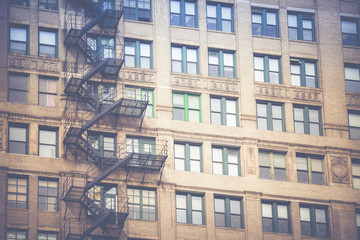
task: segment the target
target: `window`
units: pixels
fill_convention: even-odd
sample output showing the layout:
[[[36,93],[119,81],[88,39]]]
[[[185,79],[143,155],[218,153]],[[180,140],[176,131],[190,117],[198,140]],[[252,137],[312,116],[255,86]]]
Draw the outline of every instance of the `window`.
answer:
[[[57,78],[50,77],[44,76],[39,76],[39,105],[42,106],[47,106],[56,107],[58,102],[57,97]]]
[[[28,178],[24,176],[8,176],[7,181],[7,207],[12,208],[17,208],[26,209],[28,208],[27,204],[28,188]]]
[[[8,229],[6,235],[6,240],[27,240],[27,230],[17,229]]]
[[[151,69],[153,68],[152,61],[152,44],[148,42],[144,42],[135,40],[125,40],[125,66],[130,67],[143,68],[147,69]]]
[[[171,0],[170,3],[170,25],[189,27],[193,28],[197,28],[198,27],[197,18],[197,8],[196,1],[194,0]]]
[[[9,135],[8,142],[8,152],[11,153],[28,154],[28,126],[26,125],[21,124],[9,123],[9,128],[8,137]]]
[[[356,218],[357,234],[357,239],[360,240],[360,211],[358,208],[356,211]]]
[[[327,220],[327,208],[318,206],[319,207],[312,206],[300,205],[300,209],[301,231],[301,235],[312,236],[325,237],[329,236],[329,232]]]
[[[207,29],[210,30],[215,30],[227,32],[234,32],[233,8],[232,5],[227,5],[219,3],[215,4],[211,3],[207,3]]]
[[[317,71],[316,63],[312,60],[296,59],[291,59],[290,61],[291,67],[290,65],[291,71],[291,84],[294,86],[298,86],[318,88]]]
[[[171,52],[172,58],[172,71],[175,72],[179,72],[193,74],[198,74],[199,72],[198,59],[198,48],[186,46],[172,46],[171,50],[173,51]]]
[[[357,66],[353,65],[345,65],[345,79],[346,91],[351,92],[356,92],[360,93],[360,67],[358,64]]]
[[[285,131],[284,113],[283,104],[277,103],[257,102],[257,123],[258,129],[263,130],[284,131]]]
[[[58,0],[39,0],[38,7],[41,9],[58,10],[57,1]]]
[[[150,22],[152,21],[151,16],[151,0],[124,0],[124,19],[129,20],[135,20],[139,21]]]
[[[153,221],[157,220],[156,209],[156,191],[154,190],[141,189],[133,188],[127,188],[128,205],[129,209],[129,214],[128,218],[138,220],[142,220]]]
[[[28,54],[28,27],[22,27],[18,26],[20,27],[10,27],[10,45],[9,52],[13,53],[24,54]]]
[[[112,185],[108,184],[103,184],[105,185],[97,185],[90,189],[87,193],[87,197],[91,199],[97,206],[103,209],[110,210],[113,212],[117,211],[117,205],[118,201],[117,196],[117,186]],[[87,214],[92,215],[93,213],[90,209]],[[114,219],[111,220],[114,221]]]
[[[53,30],[39,30],[39,56],[47,57],[52,58],[57,58],[58,56],[58,47],[57,49],[58,42],[57,35],[57,31]]]
[[[28,100],[28,79],[29,75],[25,74],[17,73],[9,73],[8,94],[8,100],[9,102],[13,102],[27,104]]]
[[[360,140],[360,112],[354,111],[350,111],[348,112],[349,124],[349,133],[350,139],[359,140]]]
[[[197,144],[187,143],[175,143],[174,146],[175,169],[176,170],[188,171],[195,172],[201,172],[203,171],[202,166],[202,150],[201,145]]]
[[[321,111],[319,107],[314,107],[304,106],[294,105],[294,123],[295,133],[309,134],[314,135],[322,135]]]
[[[90,37],[87,37],[87,44],[92,50],[97,52],[98,56],[103,59],[108,58],[115,58],[115,40],[114,38],[99,36],[94,36]]]
[[[262,202],[262,219],[263,231],[266,232],[290,233],[291,233],[291,228],[289,214],[290,216],[289,205],[290,204],[285,203],[269,202],[265,201],[267,202]]]
[[[43,211],[51,211],[56,212],[58,209],[58,181],[49,180],[41,179],[39,177],[38,196],[38,210]]]
[[[273,37],[279,37],[279,29],[278,14],[278,10],[262,9],[253,8],[252,11],[252,33],[253,35],[257,35]]]
[[[114,134],[107,133],[93,132],[89,131],[88,134],[88,141],[92,147],[99,151],[100,155],[105,157],[106,158],[113,158],[115,157],[116,149],[116,139]]]
[[[92,82],[88,81],[87,84],[87,92],[90,96],[103,104],[111,104],[115,102],[116,86],[115,84],[110,84],[101,82]]]
[[[238,105],[237,100],[229,98],[221,97],[217,97],[213,96],[210,100],[211,116],[211,123],[216,125],[235,126],[239,126],[238,115]]]
[[[38,232],[38,240],[55,240],[59,239],[57,238],[58,234],[57,233],[49,232]]]
[[[268,179],[280,181],[286,181],[287,177],[286,168],[286,164],[285,153],[277,152],[273,152],[262,150],[259,151],[260,178],[263,179]]]
[[[127,148],[127,152],[130,153],[153,154],[155,154],[155,139],[153,138],[140,137],[136,137],[128,136],[126,139]]]
[[[201,107],[200,97],[199,95],[195,95],[184,93],[173,93],[173,119],[175,120],[179,120],[193,122],[201,122],[201,110],[200,105]]]
[[[53,158],[57,158],[58,156],[58,130],[56,129],[44,127],[39,127],[39,156]]]
[[[288,31],[289,39],[301,40],[308,41],[316,41],[315,39],[314,22],[314,16],[310,14],[300,13],[288,13]]]
[[[230,148],[226,147],[212,147],[213,174],[214,173],[215,174],[235,176],[240,176],[240,160],[239,149]]]
[[[281,82],[281,66],[280,59],[279,57],[269,56],[255,55],[254,58],[254,69],[255,81],[260,82],[267,82],[280,84]]]
[[[11,0],[9,1],[10,5],[14,5],[18,6],[29,7],[29,0]]]
[[[353,184],[353,188],[358,189],[360,189],[360,159],[352,159],[352,172]]]
[[[204,204],[203,196],[194,194],[176,193],[176,222],[179,223],[196,224],[201,225],[205,225]]]
[[[360,46],[359,27],[358,19],[343,19],[341,20],[342,36],[342,41],[343,45],[356,46]]]
[[[145,112],[145,117],[148,117],[153,118],[154,116],[154,90],[152,89],[143,88],[126,86],[125,88],[126,94],[126,98],[131,99],[146,101],[147,100],[149,101]]]
[[[209,53],[209,76],[219,77],[232,78],[236,78],[235,69],[235,57],[233,52],[229,52],[221,50],[209,50],[208,55]]]
[[[94,2],[98,3],[101,9],[104,11],[108,9],[115,9],[115,5],[114,0],[91,0]]]
[[[319,185],[324,185],[324,176],[323,157],[319,156],[307,155],[297,154],[296,159],[297,174],[297,178],[299,183],[307,183]]]
[[[214,198],[215,220],[215,226],[220,227],[225,227],[237,229],[243,228],[242,213],[242,205],[241,200],[234,198],[215,196]]]

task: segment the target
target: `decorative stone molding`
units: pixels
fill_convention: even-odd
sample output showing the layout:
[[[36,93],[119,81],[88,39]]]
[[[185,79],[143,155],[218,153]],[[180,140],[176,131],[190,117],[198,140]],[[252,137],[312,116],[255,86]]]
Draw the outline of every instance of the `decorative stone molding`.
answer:
[[[330,159],[331,163],[332,181],[335,183],[348,184],[350,183],[349,172],[348,162],[346,157],[335,156],[331,156]]]
[[[208,90],[218,91],[219,92],[223,92],[228,93],[226,92],[234,93],[238,93],[239,91],[239,85],[236,81],[232,80],[226,80],[210,79],[207,86],[208,86]]]
[[[24,55],[25,56],[17,56],[9,55],[8,60],[8,65],[9,69],[15,69],[22,70],[35,71],[49,73],[53,73],[60,74],[61,72],[61,62],[57,60],[48,59],[50,60],[40,58],[36,58]]]
[[[193,88],[201,88],[201,80],[199,79],[194,78],[178,77],[173,77],[172,80],[172,85],[177,86]]]
[[[271,85],[270,86],[260,85],[256,85],[255,90],[255,94],[260,96],[273,97],[281,98],[285,98],[285,89],[284,87],[280,87]]]
[[[291,92],[291,99],[293,100],[297,100],[315,102],[321,102],[320,96],[320,92],[319,91],[309,90],[304,90],[292,89]]]
[[[120,78],[126,81],[142,82],[143,83],[145,82],[150,83],[154,83],[155,81],[155,73],[151,71],[147,70],[141,70],[135,69],[123,68],[120,72]]]
[[[346,94],[346,100],[347,106],[352,107],[360,107],[360,95],[358,94]]]

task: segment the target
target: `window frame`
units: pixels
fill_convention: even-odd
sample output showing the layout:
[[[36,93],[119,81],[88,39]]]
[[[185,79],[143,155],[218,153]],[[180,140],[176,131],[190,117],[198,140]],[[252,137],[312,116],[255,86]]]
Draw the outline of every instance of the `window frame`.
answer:
[[[115,37],[100,35],[89,34],[86,38],[87,44],[90,49],[96,52],[98,56],[102,59],[111,59],[116,58],[116,41]],[[106,45],[102,43],[103,40],[106,41]],[[87,61],[91,61],[89,58]],[[111,45],[110,41],[111,42],[113,43]]]
[[[117,149],[117,138],[116,133],[112,133],[95,131],[88,131],[87,137],[90,145],[99,152],[99,154],[105,158],[114,158],[116,157]],[[107,151],[105,148],[105,138],[110,138],[114,140],[113,151],[112,150],[113,156],[109,156],[106,152],[110,152],[109,150]],[[97,148],[95,147],[97,144]],[[92,142],[92,143],[89,142],[93,141]],[[95,146],[92,145],[96,144],[95,145]]]
[[[51,235],[55,235],[55,239],[56,240],[58,240],[58,232],[41,231],[38,231],[37,234],[37,239],[40,240],[41,240],[45,239],[43,238],[40,239],[39,236],[39,235],[43,234],[41,235],[45,235],[46,239],[47,240],[53,240],[54,238],[49,238],[50,233]]]
[[[125,57],[124,66],[129,67],[147,69],[153,69],[153,46],[152,42],[148,41],[139,40],[131,39],[126,38],[124,41],[125,50]],[[149,45],[150,51],[150,57],[144,56],[144,58],[149,58],[150,60],[150,64],[149,68],[144,68],[146,67],[141,66],[141,57],[142,59],[141,50],[141,44],[145,44]],[[130,43],[134,44],[134,54],[127,54],[126,51],[126,44],[128,44]],[[130,66],[126,65],[126,57],[129,56],[130,56],[134,58],[134,66]]]
[[[8,147],[7,151],[8,153],[23,154],[29,154],[29,126],[28,124],[16,123],[8,123]],[[25,142],[13,140],[10,140],[11,136],[10,135],[10,127],[19,128],[25,129]],[[25,153],[22,153],[10,152],[10,142],[13,142],[11,141],[25,143]]]
[[[129,187],[128,185],[127,190],[127,195],[129,199],[128,201],[129,209],[129,219],[134,220],[151,221],[151,222],[159,220],[157,214],[158,216],[157,210],[158,212],[157,199],[157,193],[156,189],[152,189],[133,187]],[[143,191],[149,191],[154,192],[155,196],[155,204],[153,205],[149,203],[150,204],[144,204],[144,199]],[[135,190],[139,190],[139,194],[140,202],[139,204],[131,202],[131,197],[129,197],[128,192],[129,189]],[[147,207],[154,207],[155,211],[154,213],[155,215],[153,220],[149,219],[144,219],[144,206]],[[139,210],[140,218],[136,218],[134,213],[133,218],[132,218],[130,214],[131,210],[131,205],[135,205],[139,206]]]
[[[296,165],[297,179],[297,183],[311,184],[314,185],[326,186],[325,165],[325,163],[324,156],[318,155],[309,154],[297,153],[296,156]],[[313,160],[320,160],[322,169],[321,174],[321,184],[315,183],[313,183],[314,178],[314,174],[318,174],[321,172],[319,171],[314,171],[313,168]],[[300,163],[298,163],[298,158],[305,158],[306,160],[306,165],[307,169],[306,170],[299,168]],[[299,178],[299,174],[304,174],[305,172],[307,176],[306,182],[303,182],[299,181],[300,177]]]
[[[343,46],[347,46],[352,47],[360,46],[360,19],[358,18],[341,17],[340,23],[341,25],[342,43]],[[355,34],[348,33],[344,33],[343,31],[342,24],[343,26],[343,21],[350,22],[356,23],[355,24],[355,25],[357,33]],[[356,41],[355,44],[344,44],[344,34],[347,34],[354,35],[356,39],[354,40]]]
[[[29,177],[24,175],[14,175],[11,174],[7,175],[7,208],[27,209],[28,209],[28,205],[29,199],[28,194],[29,196]],[[23,193],[19,192],[18,188],[19,188],[19,179],[22,179],[26,181],[26,193]],[[9,179],[16,179],[16,191],[12,192],[10,192],[9,188],[10,182],[9,184]],[[9,204],[9,194],[15,195],[16,197],[15,203],[15,207],[10,207]],[[19,202],[18,197],[19,196],[25,196],[25,207],[18,207]],[[20,186],[24,186],[25,185],[20,185]]]
[[[187,93],[177,92],[173,92],[172,95],[172,100],[173,116],[173,120],[177,120],[181,121],[190,122],[189,115],[189,110],[198,111],[199,115],[199,119],[198,123],[200,123],[202,122],[201,107],[201,95],[199,94]],[[198,109],[189,107],[189,96],[199,97],[198,98],[199,103],[199,107]],[[178,106],[174,104],[174,96],[175,94],[184,96],[183,97],[183,106]],[[177,119],[175,119],[174,110],[175,109],[183,109],[184,113],[183,120]]]
[[[291,82],[291,86],[305,87],[318,88],[319,88],[319,82],[317,60],[313,59],[306,59],[290,58],[290,66]],[[307,75],[306,70],[306,64],[313,64],[314,66],[314,74],[316,75]],[[314,77],[315,87],[307,86],[308,85],[306,80],[307,76],[312,76]],[[292,80],[293,76],[298,76],[300,75],[300,85],[295,85]],[[300,74],[295,73],[292,73],[291,71],[291,67],[293,66],[299,66],[300,68]]]
[[[148,9],[144,8],[140,8],[139,5],[139,0],[129,0],[135,2],[135,7],[125,6],[126,4],[124,0],[124,20],[137,21],[147,22],[152,22],[152,1],[150,0],[150,8]],[[127,14],[129,13],[125,13],[127,9],[135,9],[135,19],[127,18]],[[139,11],[142,11],[140,10],[149,11],[149,19],[148,21],[144,18],[143,17],[139,17]],[[130,13],[129,14],[130,16]]]
[[[355,189],[359,189],[360,191],[360,159],[351,158],[353,159],[351,159],[352,173],[352,187]],[[355,174],[354,168],[357,168],[359,172],[358,175],[356,172]],[[359,183],[355,184],[355,181]],[[360,226],[360,221],[359,223],[359,228]]]
[[[260,130],[264,130],[282,132],[286,132],[285,113],[284,107],[284,103],[275,102],[257,101],[256,102],[256,107],[257,125],[257,129]],[[278,118],[274,118],[273,113],[273,106],[276,106],[281,107],[281,115],[282,113],[281,119],[282,127],[282,131],[280,131],[274,130],[274,123],[273,125],[274,120],[281,120]],[[266,117],[264,116],[259,116],[259,110],[258,106],[261,105],[266,105]],[[266,119],[267,124],[266,129],[260,128],[259,129],[260,124],[259,123],[259,119]]]
[[[149,97],[148,101],[149,101],[146,109],[144,115],[145,117],[154,118],[154,89],[150,88],[145,88],[136,86],[126,85],[125,86],[125,92],[126,98],[131,99],[145,101],[146,99],[146,95],[150,96]],[[151,116],[146,114],[148,114],[148,109],[150,109],[151,107],[151,113],[150,111]],[[133,91],[129,96],[128,92],[129,94],[128,90]]]
[[[58,34],[58,30],[56,29],[43,28],[39,28],[38,31],[38,55],[39,57],[52,58],[58,58],[59,45]],[[40,39],[41,32],[52,33],[55,35],[55,45],[47,44],[45,44],[41,43],[41,37]],[[50,47],[54,47],[55,51],[54,56],[51,56],[47,54],[42,53],[41,50],[41,46]]]
[[[313,13],[296,12],[288,11],[287,16],[288,33],[289,31],[290,33],[289,29],[294,28],[292,29],[296,29],[297,34],[297,38],[290,38],[290,34],[288,34],[289,40],[298,40],[302,41],[315,42],[317,41],[316,37],[315,24],[315,14]],[[308,29],[309,28],[304,28],[303,23],[304,20],[311,21],[312,40],[305,40],[304,37],[304,29]],[[297,26],[295,27],[289,26],[289,15],[296,16],[297,24]]]
[[[261,202],[262,214],[262,224],[263,232],[283,233],[284,234],[292,234],[291,222],[291,218],[290,203],[288,202],[282,202],[266,200],[262,200]],[[279,222],[280,220],[284,220],[286,218],[280,218],[279,215],[278,206],[286,206],[287,210],[287,223],[288,227],[287,228],[287,232],[281,232],[279,228]],[[266,231],[264,228],[264,219],[271,219],[272,225],[272,231]],[[271,205],[271,210],[272,216],[270,217],[264,216],[264,205]]]
[[[203,153],[202,144],[196,143],[192,143],[179,141],[175,141],[174,144],[174,169],[180,171],[198,172],[201,173],[203,172]],[[184,170],[175,168],[177,167],[176,161],[180,158],[176,156],[176,145],[180,145],[184,146]],[[195,147],[193,146],[201,148],[200,149],[200,159],[198,160],[192,160],[191,157],[191,147]],[[199,171],[195,171],[191,169],[191,162],[194,161],[199,162],[200,167]]]
[[[29,74],[14,72],[9,72],[8,75],[8,94],[7,98],[8,102],[17,103],[28,104],[28,100],[29,84]],[[11,88],[10,85],[11,80],[10,80],[12,76],[17,77],[22,77],[26,78],[26,91],[25,89],[17,88]],[[11,91],[16,92],[21,92],[26,94],[26,102],[16,101],[11,101],[10,98],[10,93]]]
[[[326,206],[313,205],[305,204],[301,204],[300,202],[300,209],[299,207],[300,213],[300,225],[304,224],[302,223],[305,222],[309,222],[310,224],[310,230],[311,234],[309,235],[304,234],[301,226],[301,235],[304,236],[324,237],[329,237],[330,235],[329,217],[328,214],[328,207]],[[324,210],[325,212],[325,222],[326,232],[326,236],[319,236],[317,230],[316,223],[317,225],[316,216],[316,210]],[[301,211],[302,207],[303,208],[309,209],[309,214],[310,212],[309,218],[310,216],[310,221],[304,221],[302,220]]]
[[[15,232],[15,236],[14,240],[18,240],[18,233],[24,233],[25,237],[25,240],[29,239],[28,238],[28,230],[24,229],[11,228],[7,228],[6,231],[6,239],[9,240],[13,240],[9,238],[8,235],[10,231]],[[22,238],[20,239],[19,237],[19,240],[22,240]]]
[[[254,54],[254,78],[255,82],[263,82],[275,84],[282,84],[282,77],[281,60],[281,56],[264,55],[260,54]],[[270,64],[269,60],[277,60],[278,62],[278,72],[270,70]],[[257,68],[256,67],[255,59],[257,58],[262,58],[263,62],[263,69]],[[270,73],[277,73],[278,75],[278,82],[272,82],[271,80]],[[265,81],[258,81],[256,75],[257,70],[259,72],[263,72],[263,80]]]
[[[356,209],[355,212],[355,219],[356,217],[355,221],[357,228],[357,239],[360,240],[360,209]]]
[[[360,111],[350,110],[348,110],[348,120],[349,126],[348,124],[349,132],[349,139],[352,140],[360,140],[360,115]],[[351,122],[350,115],[352,115],[356,116],[354,117],[359,119],[359,121],[356,126],[352,125],[351,125],[352,123]],[[356,131],[359,136],[357,139],[356,135]],[[355,131],[355,133],[353,133],[353,135],[351,130]],[[356,136],[353,136],[354,135]]]
[[[58,212],[59,210],[59,179],[52,179],[39,177],[38,180],[38,203],[37,207],[38,211],[54,212]],[[56,183],[57,187],[56,188],[57,192],[56,197],[53,196],[48,194],[49,188],[49,182],[51,182]],[[47,182],[46,186],[47,192],[47,194],[40,194],[40,181]],[[49,204],[48,199],[51,198],[56,199],[55,208],[54,210],[49,210]],[[39,199],[40,197],[44,197],[46,199],[46,203],[43,203],[45,208],[46,205],[46,209],[44,210],[39,207],[41,203]]]
[[[295,123],[298,122],[303,122],[304,130],[304,132],[299,134],[306,134],[318,136],[323,136],[323,132],[322,115],[321,107],[320,106],[316,106],[302,105],[293,104],[293,108],[294,126],[294,133],[297,133]],[[318,125],[319,123],[319,135],[311,134],[310,129],[310,122],[311,124],[309,117],[309,110],[314,110],[318,111],[318,116],[319,120]],[[295,118],[295,108],[302,109],[303,111],[303,121],[297,120]],[[318,122],[314,122],[312,123],[316,123]]]
[[[347,92],[355,92],[360,93],[360,70],[360,65],[355,64],[351,64],[345,63],[344,66],[345,84],[346,93]],[[358,80],[356,79],[347,79],[347,73],[346,69],[350,69],[355,69],[359,72]],[[357,85],[357,87],[355,86],[349,86],[347,85],[351,83],[353,83]]]
[[[38,105],[40,106],[53,107],[57,107],[59,104],[59,99],[58,95],[59,89],[58,83],[59,79],[57,77],[53,77],[41,75],[39,75],[38,82]],[[46,80],[46,86],[48,86],[48,82],[56,82],[56,93],[54,93],[49,90],[45,91],[41,91],[40,88],[40,87]],[[55,103],[56,104],[52,105],[48,103],[52,101],[48,99],[48,96],[55,96]],[[46,104],[41,103],[40,98],[40,96],[46,96]],[[41,81],[44,81],[42,84],[41,83]]]
[[[29,0],[10,0],[9,3],[10,5],[15,6],[25,7],[29,7]]]
[[[58,158],[59,156],[59,129],[54,127],[43,126],[39,126],[38,137],[38,156],[52,158]],[[50,142],[45,140],[45,143],[41,143],[41,131],[50,132],[55,133],[55,145],[50,143],[48,143]],[[52,146],[52,148],[55,148],[55,154],[52,155],[54,156],[45,156],[40,153],[41,146]]]
[[[235,79],[237,78],[236,69],[236,56],[235,51],[229,50],[224,50],[208,48],[208,76],[211,77],[220,77],[224,78]],[[231,54],[233,57],[233,65],[231,66],[225,66],[224,63],[224,54]],[[215,64],[210,63],[210,53],[216,53],[217,55],[217,61],[218,61],[217,65]],[[226,77],[225,74],[225,67],[232,67],[233,71],[233,77]],[[218,70],[218,74],[217,76],[213,76],[211,75],[210,66],[217,66]]]
[[[228,126],[239,127],[239,113],[238,109],[239,109],[238,99],[236,98],[227,97],[221,96],[210,95],[210,120],[211,124],[216,125],[221,125]],[[227,101],[234,101],[235,103],[235,114],[231,113],[228,113],[227,108]],[[214,110],[213,107],[212,101],[213,99],[217,99],[220,100],[220,112]],[[236,123],[235,126],[231,125],[228,125],[227,120],[227,116],[230,115],[235,115],[235,119]],[[214,123],[213,122],[213,114],[221,115],[220,116],[221,122],[220,124]]]
[[[241,176],[241,165],[240,152],[240,148],[224,146],[214,145],[213,144],[211,149],[212,153],[212,174],[220,175],[237,176]],[[231,163],[229,163],[229,150],[232,151],[236,151],[237,153],[237,164]],[[222,152],[222,161],[214,161],[214,149],[220,149]],[[230,175],[229,172],[229,166],[231,166],[232,164],[232,166],[237,165],[237,175]],[[222,166],[222,173],[217,173],[214,171],[216,163],[217,165],[221,164]]]
[[[170,22],[170,26],[176,26],[192,28],[198,28],[198,11],[197,0],[170,0],[169,3]],[[186,14],[186,6],[185,8],[186,3],[193,3],[194,5],[194,15]],[[171,2],[179,2],[180,8],[180,13],[172,12],[172,9]],[[186,19],[187,16],[194,16],[194,27],[190,26],[187,26]],[[180,25],[174,24],[172,22],[172,14],[176,15],[178,16],[180,21]]]
[[[177,192],[175,194],[176,223],[200,225],[206,225],[205,213],[205,209],[204,194],[191,193]],[[193,212],[199,212],[199,210],[195,209],[193,209],[192,205],[192,201],[193,197],[196,197],[201,198],[201,207],[202,223],[200,224],[193,223]],[[178,207],[177,200],[177,196],[185,196],[185,201],[186,209]],[[182,210],[183,212],[185,209],[185,213],[186,221],[184,222],[178,222],[178,210]]]
[[[214,219],[215,227],[221,227],[235,229],[244,229],[244,220],[243,203],[243,199],[238,197],[233,197],[217,195],[214,195]],[[239,202],[240,208],[240,214],[235,214],[231,213],[231,206],[230,202],[233,201]],[[240,227],[232,227],[231,218],[232,215],[240,215]],[[217,225],[216,218],[216,213],[220,214],[224,214],[225,226],[223,226]],[[216,200],[223,200],[224,202],[224,212],[217,212],[216,209]]]
[[[52,10],[57,11],[58,9],[58,0],[54,0],[57,2],[54,4],[49,3],[49,0],[39,0],[38,3],[38,8],[41,9]],[[45,3],[40,3],[40,1],[45,1]]]
[[[259,149],[259,178],[262,179],[280,181],[288,181],[288,176],[287,159],[286,154],[285,152],[275,151],[269,150]],[[284,158],[284,168],[278,167],[275,166],[275,154],[278,155],[282,155]],[[270,166],[262,165],[261,163],[261,159],[260,154],[267,154],[268,156]],[[277,179],[275,169],[280,169],[284,170],[284,180],[281,180]],[[265,169],[265,168],[269,170],[269,178],[266,178],[261,176],[261,169]]]
[[[252,7],[251,11],[251,15],[252,33],[253,36],[262,36],[280,38],[279,23],[278,9],[270,9],[262,8]],[[267,13],[273,13],[277,16],[275,16],[276,26],[275,24],[276,30],[276,36],[269,36],[267,28],[267,26],[274,26],[269,24],[268,25],[267,17]],[[261,25],[260,23],[261,33],[259,34],[254,34],[254,24],[260,24],[258,23],[254,23],[253,20],[253,15],[260,15],[261,17]]]
[[[199,68],[199,48],[195,46],[191,46],[183,45],[172,44],[171,47],[171,71],[175,73],[197,74],[199,74],[200,69]],[[188,60],[187,54],[187,50],[191,49],[189,50],[195,50],[196,52],[196,62],[192,62]],[[181,60],[175,59],[174,58],[173,52],[173,48],[180,48],[181,50]],[[196,73],[189,73],[188,68],[188,64],[191,63],[195,63],[196,65]],[[181,71],[174,71],[173,63],[175,62],[180,62],[181,64]]]
[[[13,24],[9,25],[9,53],[15,54],[28,55],[29,55],[29,26],[16,24]],[[11,37],[11,30],[13,29],[20,29],[25,30],[25,34],[26,34],[25,38],[26,38],[24,43],[24,41],[16,40],[12,40]],[[12,42],[25,44],[25,52],[21,53],[20,52],[12,51],[11,44]]]
[[[206,2],[206,10],[207,30],[210,31],[218,31],[230,33],[234,33],[234,6],[235,5],[226,3],[210,2]],[[224,31],[223,28],[223,21],[228,21],[228,19],[225,20],[222,15],[222,9],[225,8],[230,8],[231,20],[230,18],[231,26],[231,30],[229,31]],[[215,6],[216,8],[216,16],[215,18],[208,16],[208,6]],[[208,23],[209,18],[211,19],[215,19],[216,23],[216,29],[209,29],[209,21]]]

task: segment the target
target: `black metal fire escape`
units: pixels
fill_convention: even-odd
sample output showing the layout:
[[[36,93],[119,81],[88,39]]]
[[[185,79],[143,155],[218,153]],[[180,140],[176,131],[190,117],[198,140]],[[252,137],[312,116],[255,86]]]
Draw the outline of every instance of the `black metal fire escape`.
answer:
[[[68,0],[67,4],[76,6],[76,14],[65,14],[65,38],[64,43],[68,49],[74,49],[82,55],[84,65],[90,65],[86,71],[75,72],[75,68],[66,67],[65,84],[65,93],[67,97],[84,103],[85,109],[68,113],[64,129],[64,144],[66,149],[65,154],[69,151],[75,156],[75,160],[85,161],[95,164],[80,181],[70,175],[66,178],[63,188],[62,198],[66,203],[65,222],[61,230],[61,240],[70,240],[85,239],[93,235],[106,234],[111,233],[115,228],[115,236],[121,232],[128,214],[126,200],[118,201],[110,209],[96,202],[96,195],[90,192],[105,179],[120,168],[129,168],[161,170],[167,157],[167,143],[152,153],[141,153],[128,150],[126,142],[117,146],[113,156],[104,156],[93,146],[89,142],[87,138],[87,131],[96,124],[110,115],[116,116],[116,120],[120,116],[143,119],[148,102],[148,98],[143,96],[139,99],[130,98],[120,93],[110,99],[100,99],[88,91],[87,85],[89,80],[97,76],[105,79],[116,80],[124,61],[123,56],[106,58],[101,56],[87,39],[87,34],[97,27],[108,30],[115,35],[122,15],[123,4],[104,10],[96,0],[82,0],[72,1]],[[77,216],[67,216],[66,210],[71,206],[75,206],[80,209]],[[79,6],[86,11],[77,15]],[[79,65],[78,61],[74,64]]]

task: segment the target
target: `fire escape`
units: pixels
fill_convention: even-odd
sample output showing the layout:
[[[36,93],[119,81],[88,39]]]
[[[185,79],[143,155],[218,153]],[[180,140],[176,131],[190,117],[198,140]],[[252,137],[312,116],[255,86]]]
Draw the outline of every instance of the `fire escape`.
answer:
[[[118,169],[136,169],[145,172],[149,170],[159,171],[163,169],[167,154],[167,144],[158,144],[153,151],[138,151],[139,147],[129,147],[127,143],[118,144],[112,154],[105,155],[89,142],[87,132],[97,124],[107,121],[114,121],[116,126],[119,117],[128,117],[134,119],[140,119],[140,130],[148,102],[148,96],[127,96],[122,89],[100,97],[89,91],[89,81],[94,78],[101,78],[101,80],[116,82],[118,78],[118,74],[124,62],[124,56],[122,52],[120,56],[100,54],[89,39],[89,33],[102,31],[115,38],[117,34],[118,24],[122,16],[123,3],[116,5],[100,5],[98,0],[80,0],[72,1],[68,0],[65,9],[65,38],[64,43],[67,48],[65,70],[65,87],[64,91],[68,101],[76,101],[76,111],[68,112],[64,128],[65,157],[70,152],[76,161],[88,162],[92,165],[85,174],[78,176],[71,174],[67,177],[63,185],[62,199],[67,204],[64,216],[64,224],[61,230],[60,239],[68,240],[86,239],[93,236],[119,236],[125,223],[128,213],[126,196],[122,198],[115,195],[103,202],[99,202],[100,191],[96,187]],[[75,54],[75,60],[72,64],[68,61]],[[81,62],[83,62],[83,67],[79,67]],[[79,102],[82,107],[78,108]]]

